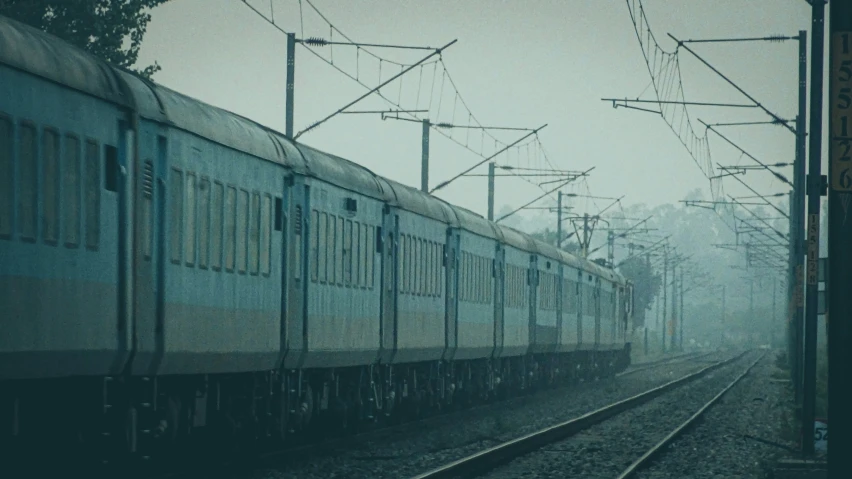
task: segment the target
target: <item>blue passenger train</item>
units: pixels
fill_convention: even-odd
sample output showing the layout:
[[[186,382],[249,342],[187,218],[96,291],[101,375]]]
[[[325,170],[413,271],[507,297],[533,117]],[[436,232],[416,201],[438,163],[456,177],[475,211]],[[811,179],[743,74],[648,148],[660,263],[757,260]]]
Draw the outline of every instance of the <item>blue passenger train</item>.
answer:
[[[0,396],[0,439],[64,437],[109,457],[118,454],[146,456],[206,431],[241,440],[291,436],[330,423],[341,427],[482,400],[560,381],[611,374],[629,364],[632,286],[617,272],[578,258],[513,229],[376,174],[352,162],[294,142],[274,130],[137,77],[41,31],[0,16]]]

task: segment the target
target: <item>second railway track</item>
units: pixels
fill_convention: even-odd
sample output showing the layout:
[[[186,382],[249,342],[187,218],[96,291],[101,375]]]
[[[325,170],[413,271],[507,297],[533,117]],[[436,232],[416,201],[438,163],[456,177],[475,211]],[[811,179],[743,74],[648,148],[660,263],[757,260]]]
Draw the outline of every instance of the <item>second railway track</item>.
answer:
[[[714,384],[722,377],[726,378],[727,370],[736,367],[740,359],[754,353],[745,352],[712,364],[678,379],[572,419],[507,442],[497,445],[415,476],[418,479],[431,479],[457,477],[489,477],[500,478],[517,477],[526,473],[535,473],[539,477],[615,477],[622,468],[644,452],[644,439],[629,440],[630,432],[654,434],[646,424],[657,422],[654,417],[646,417],[642,420],[630,421],[627,412],[640,415],[661,413],[647,411],[661,407],[655,403],[665,400],[676,401],[677,394],[684,395],[685,391],[696,390],[686,396],[703,396],[703,389],[709,387],[714,391],[719,390]],[[599,465],[595,456],[609,448],[618,459],[611,461],[604,457]],[[681,416],[689,409],[690,405],[677,406],[672,417]],[[620,422],[619,426],[606,427],[610,422]],[[706,376],[706,381],[695,381]],[[668,423],[670,417],[659,423]],[[575,444],[564,444],[573,440]],[[624,448],[619,446],[626,441]]]

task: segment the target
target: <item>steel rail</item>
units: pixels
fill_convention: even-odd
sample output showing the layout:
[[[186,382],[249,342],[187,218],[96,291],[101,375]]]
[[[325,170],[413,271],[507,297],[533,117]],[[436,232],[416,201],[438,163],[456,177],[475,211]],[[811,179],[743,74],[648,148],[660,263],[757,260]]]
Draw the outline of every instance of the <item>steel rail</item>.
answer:
[[[739,359],[749,352],[745,351],[733,357],[720,361],[695,372],[645,392],[606,406],[573,419],[521,437],[482,451],[413,477],[412,479],[430,479],[464,477],[473,477],[544,446],[567,438],[604,421],[616,415],[644,404],[669,391],[701,377],[712,371]]]
[[[726,387],[683,423],[650,449],[642,456],[624,470],[616,479],[626,479],[632,476],[649,465],[653,458],[662,451],[699,418],[741,380],[765,357],[766,353],[764,353],[756,360],[741,374],[730,383]]]
[[[699,359],[715,353],[716,352],[708,352],[703,354],[697,353],[688,353],[668,358],[661,359],[639,364],[636,365],[636,368],[627,370],[616,374],[616,377],[622,377],[630,375],[659,367],[660,366],[667,364],[690,361]]]

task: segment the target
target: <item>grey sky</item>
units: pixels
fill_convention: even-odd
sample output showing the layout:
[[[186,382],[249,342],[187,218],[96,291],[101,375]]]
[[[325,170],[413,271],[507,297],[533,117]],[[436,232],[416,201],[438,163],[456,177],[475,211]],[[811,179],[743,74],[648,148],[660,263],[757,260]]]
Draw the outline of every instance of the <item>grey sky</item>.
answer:
[[[709,197],[706,180],[674,134],[657,115],[613,108],[600,97],[637,97],[648,85],[650,80],[624,0],[579,1],[348,1],[312,0],[336,27],[359,42],[438,46],[459,39],[442,57],[462,97],[483,125],[531,127],[550,124],[539,136],[552,162],[557,168],[576,169],[596,168],[587,183],[593,194],[612,197],[626,195],[625,202],[655,204],[680,201],[690,191],[701,187]],[[179,0],[154,9],[139,64],[158,61],[163,68],[155,80],[171,88],[283,131],[285,95],[285,37],[238,0]],[[810,26],[810,8],[804,0],[643,0],[656,37],[668,51],[676,46],[665,33],[685,38],[764,36],[771,34],[791,35]],[[364,115],[341,115],[299,139],[305,143],[360,163],[378,173],[413,186],[419,186],[420,125]],[[796,115],[797,43],[696,45],[696,50],[781,117],[792,118]],[[298,47],[296,65],[296,132],[362,94],[365,89]],[[794,137],[783,128],[765,126],[728,128],[725,133],[765,162],[792,161]],[[687,100],[745,103],[746,99],[685,52],[680,57]],[[477,156],[436,134],[431,135],[432,186],[479,161]],[[486,208],[486,178],[459,179],[439,195],[484,215]],[[542,191],[516,178],[497,178],[497,209],[522,205]],[[693,108],[690,115],[712,122],[764,120],[766,115],[745,109]],[[277,24],[302,36],[299,0],[273,0]],[[329,37],[328,26],[303,2],[304,36]],[[714,163],[749,163],[717,138],[710,138]],[[751,172],[744,179],[763,192],[787,191],[769,175]],[[518,165],[543,166],[542,158],[522,151],[498,162]],[[334,61],[346,69],[355,64],[354,49],[335,46]],[[413,64],[424,53],[375,50],[387,57]],[[401,98],[416,98],[419,70],[406,77]],[[377,67],[361,53],[359,75],[376,77]],[[352,108],[356,110],[388,108],[380,99],[371,98]],[[252,4],[269,15],[269,0],[252,0]],[[737,195],[746,193],[733,182],[725,182],[726,190]],[[398,82],[382,90],[390,97],[397,98]],[[494,134],[504,141],[514,141],[517,132]],[[422,90],[431,78],[431,67],[424,68]],[[466,132],[454,129],[454,136],[464,144]],[[449,100],[445,100],[442,121],[448,121]],[[394,71],[385,62],[383,77]]]

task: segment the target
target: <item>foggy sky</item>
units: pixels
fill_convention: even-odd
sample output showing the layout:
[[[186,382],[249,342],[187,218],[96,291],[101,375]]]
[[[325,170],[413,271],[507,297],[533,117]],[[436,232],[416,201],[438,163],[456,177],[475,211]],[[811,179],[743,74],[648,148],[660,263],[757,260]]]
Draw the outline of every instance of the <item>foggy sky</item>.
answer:
[[[539,137],[555,167],[580,171],[596,166],[587,185],[594,195],[613,197],[625,195],[625,203],[661,204],[681,201],[688,192],[701,187],[709,198],[707,180],[660,116],[612,107],[600,97],[637,97],[651,82],[624,0],[502,1],[348,1],[314,0],[314,4],[332,23],[356,41],[437,47],[457,38],[458,42],[443,53],[443,60],[464,101],[483,125],[533,127],[548,124]],[[156,82],[284,132],[286,37],[238,0],[175,0],[154,9],[138,63],[139,67],[157,61],[164,69],[155,76]],[[710,1],[644,0],[644,5],[656,37],[670,52],[676,45],[666,36],[667,31],[682,39],[792,35],[810,26],[810,7],[804,0],[718,0]],[[382,175],[412,186],[420,185],[421,125],[382,119],[375,115],[341,115],[299,138],[305,143],[361,164]],[[795,117],[797,102],[797,42],[749,44],[694,45],[695,50],[783,119]],[[299,131],[364,93],[365,89],[319,60],[299,46],[296,58],[295,131]],[[727,128],[724,133],[764,162],[793,161],[794,135],[776,125]],[[687,100],[744,103],[748,100],[685,52],[679,56]],[[481,158],[433,132],[430,146],[432,186],[476,163]],[[294,0],[273,0],[276,23],[300,37],[329,37],[328,26],[304,3]],[[486,210],[486,178],[461,178],[438,194],[443,198],[484,215]],[[518,179],[500,177],[496,186],[496,210],[514,208],[541,194],[541,190]],[[690,108],[691,117],[711,122],[766,120],[764,113],[744,109]],[[749,164],[748,160],[710,134],[714,164]],[[766,173],[751,172],[743,179],[763,193],[787,192],[786,187]],[[414,63],[426,52],[373,50],[388,58]],[[352,47],[334,47],[335,64],[354,63]],[[386,109],[388,105],[373,96],[351,109]],[[497,160],[509,164],[543,166],[540,156],[536,164],[522,155]],[[406,75],[403,97],[418,89],[418,73]],[[377,75],[361,53],[360,75]],[[254,0],[250,3],[269,15],[269,0]],[[734,182],[725,182],[727,192],[747,194]],[[513,141],[519,133],[494,133],[503,141]],[[382,91],[396,98],[398,82]],[[596,212],[595,207],[581,200],[577,208]],[[467,132],[452,131],[464,143]],[[585,192],[585,185],[564,190]],[[393,70],[385,64],[384,79]],[[487,173],[484,165],[475,173]]]

